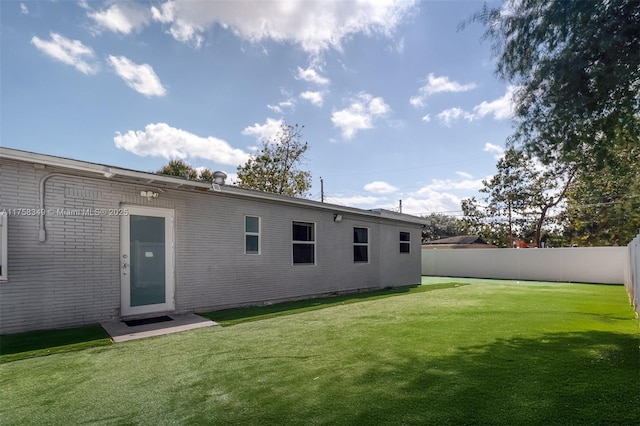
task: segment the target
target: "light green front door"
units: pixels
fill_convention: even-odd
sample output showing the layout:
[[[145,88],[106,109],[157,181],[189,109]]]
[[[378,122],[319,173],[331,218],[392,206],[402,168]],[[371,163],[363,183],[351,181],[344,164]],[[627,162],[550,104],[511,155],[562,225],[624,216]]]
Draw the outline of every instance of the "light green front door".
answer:
[[[174,309],[173,258],[173,210],[133,206],[126,207],[129,214],[121,217],[121,307],[123,316],[149,313],[170,311]]]

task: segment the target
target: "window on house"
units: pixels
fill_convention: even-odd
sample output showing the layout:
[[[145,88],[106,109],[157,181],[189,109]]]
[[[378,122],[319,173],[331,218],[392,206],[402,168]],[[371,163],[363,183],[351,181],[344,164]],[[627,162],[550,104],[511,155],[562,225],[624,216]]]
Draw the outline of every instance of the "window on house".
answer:
[[[0,281],[4,281],[8,279],[7,272],[7,244],[8,222],[8,215],[4,212],[0,212]]]
[[[315,264],[315,227],[313,223],[301,222],[293,222],[292,232],[293,254],[293,264]]]
[[[411,234],[408,232],[400,232],[399,234],[400,246],[399,244],[400,252],[401,253],[410,253],[410,246]]]
[[[245,216],[245,254],[260,254],[260,217],[250,216]]]
[[[368,228],[354,227],[353,230],[353,246],[354,262],[368,262]]]

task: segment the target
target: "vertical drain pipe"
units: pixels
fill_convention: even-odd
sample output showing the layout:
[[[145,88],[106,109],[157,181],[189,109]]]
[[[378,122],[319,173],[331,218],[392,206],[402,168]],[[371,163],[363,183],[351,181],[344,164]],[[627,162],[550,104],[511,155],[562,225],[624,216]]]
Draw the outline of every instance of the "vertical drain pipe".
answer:
[[[46,213],[45,206],[45,187],[46,181],[52,177],[57,176],[66,176],[62,173],[51,173],[42,177],[40,181],[39,193],[40,197],[40,204],[39,227],[39,231],[38,238],[39,242],[44,243],[46,240],[45,217]]]

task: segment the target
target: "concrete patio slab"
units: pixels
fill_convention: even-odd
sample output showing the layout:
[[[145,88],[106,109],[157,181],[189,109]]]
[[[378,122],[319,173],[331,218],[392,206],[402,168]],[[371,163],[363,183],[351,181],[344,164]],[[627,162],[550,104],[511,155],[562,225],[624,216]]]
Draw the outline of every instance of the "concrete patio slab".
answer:
[[[100,324],[109,334],[115,343],[168,334],[200,328],[206,327],[217,326],[217,323],[192,313],[185,314],[171,314],[167,315],[173,321],[167,321],[135,326],[129,326],[122,321],[113,321]]]

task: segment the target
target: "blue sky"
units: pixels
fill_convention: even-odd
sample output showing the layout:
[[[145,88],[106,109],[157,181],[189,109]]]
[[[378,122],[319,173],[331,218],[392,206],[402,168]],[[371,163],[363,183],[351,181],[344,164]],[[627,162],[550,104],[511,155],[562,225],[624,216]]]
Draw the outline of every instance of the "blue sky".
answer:
[[[482,180],[494,174],[497,159],[511,131],[511,86],[495,77],[489,42],[481,42],[483,27],[475,23],[458,32],[457,25],[482,7],[480,1],[424,2],[396,1],[227,1],[159,0],[151,2],[45,1],[0,1],[1,77],[0,139],[2,146],[152,172],[176,157],[194,166],[226,171],[232,180],[238,166],[254,152],[260,140],[273,134],[281,122],[304,125],[303,138],[310,146],[303,167],[313,174],[313,186],[309,198],[320,200],[320,176],[324,179],[326,201],[355,207],[397,209],[401,199],[404,213],[423,214],[438,212],[460,215],[460,200],[477,194]]]

